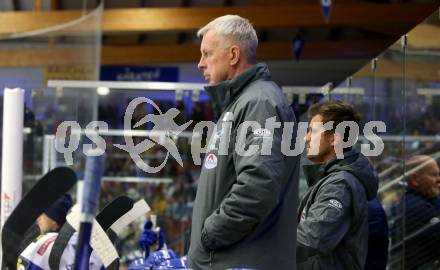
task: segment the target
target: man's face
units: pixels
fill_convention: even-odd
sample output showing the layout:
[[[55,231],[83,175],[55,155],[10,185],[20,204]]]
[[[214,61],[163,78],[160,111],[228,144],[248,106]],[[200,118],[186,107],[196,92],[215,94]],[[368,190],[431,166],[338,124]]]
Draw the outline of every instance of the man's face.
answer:
[[[37,223],[40,229],[40,231],[42,234],[47,232],[56,231],[59,227],[59,225],[53,220],[45,214],[43,212],[37,219]]]
[[[440,191],[439,187],[440,181],[439,168],[436,162],[434,161],[430,162],[425,166],[418,172],[416,174],[418,184],[417,191],[427,198],[432,198],[436,197],[440,195]]]
[[[198,64],[198,67],[203,73],[204,78],[211,84],[215,84],[219,83],[228,79],[229,70],[230,70],[228,49],[223,47],[220,40],[215,31],[211,29],[206,32],[203,37],[200,49],[201,51],[201,58]]]
[[[330,132],[324,132],[324,125],[322,116],[318,114],[311,119],[305,139],[307,155],[307,157],[310,161],[321,163],[333,159],[335,156],[335,152],[332,144],[334,135]]]

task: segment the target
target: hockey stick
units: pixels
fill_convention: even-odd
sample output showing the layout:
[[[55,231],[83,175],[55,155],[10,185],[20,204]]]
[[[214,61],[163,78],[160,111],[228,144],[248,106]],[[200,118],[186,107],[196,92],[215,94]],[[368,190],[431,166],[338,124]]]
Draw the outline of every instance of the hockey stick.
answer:
[[[101,185],[101,179],[103,171],[103,163],[104,159],[103,155],[94,155],[94,150],[90,151],[86,161],[85,172],[84,176],[83,197],[81,201],[81,209],[80,224],[74,264],[74,270],[81,270],[88,269],[89,259],[92,250],[90,244],[90,239],[92,232],[93,223],[97,208]]]
[[[117,266],[119,262],[119,257],[117,252],[111,241],[97,221],[93,219],[93,226],[92,228],[90,244],[88,243],[86,244],[94,250],[102,261],[106,269],[119,269],[115,266]],[[71,213],[66,218],[67,222],[76,230],[80,230],[80,220],[83,214],[79,210],[79,205],[75,205],[72,209]],[[83,263],[81,270],[88,269],[89,265],[89,260],[90,254],[83,254],[87,257],[83,258],[87,263]],[[80,236],[78,233],[78,242]]]
[[[97,215],[96,220],[101,226],[104,231],[105,231],[117,220],[126,213],[132,209],[133,205],[133,201],[128,197],[123,195],[116,198],[105,206]],[[53,245],[49,258],[49,265],[51,269],[58,269],[60,266],[61,258],[66,247],[72,235],[77,231],[73,228],[67,221],[60,230],[58,236]]]
[[[77,181],[77,177],[74,171],[66,167],[59,167],[49,172],[40,179],[31,190],[27,193],[14,210],[6,221],[2,229],[2,248],[3,252],[2,265],[2,269],[15,269],[19,253],[20,244],[24,237],[26,232],[34,223],[37,218],[52,204],[61,196],[72,188]]]

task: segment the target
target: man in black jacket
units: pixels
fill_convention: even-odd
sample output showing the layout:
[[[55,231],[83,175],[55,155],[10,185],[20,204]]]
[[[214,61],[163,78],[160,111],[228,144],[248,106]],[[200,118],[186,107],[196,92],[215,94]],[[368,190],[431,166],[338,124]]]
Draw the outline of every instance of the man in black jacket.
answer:
[[[298,269],[313,269],[338,270],[351,269],[356,270],[364,269],[367,252],[368,240],[367,201],[376,197],[378,186],[378,178],[372,166],[366,157],[350,148],[344,150],[342,159],[337,157],[337,150],[341,149],[343,141],[348,141],[349,135],[349,129],[337,129],[338,125],[346,121],[359,124],[360,118],[358,114],[349,104],[337,101],[319,103],[311,106],[309,110],[310,125],[306,137],[307,158],[316,164],[303,166],[309,188],[300,203],[298,220],[297,237],[298,244],[297,251],[297,263]]]
[[[395,221],[392,228],[392,238],[393,242],[391,250],[391,254],[393,265],[401,263],[404,256],[405,269],[439,269],[438,262],[440,258],[440,190],[439,186],[440,182],[440,169],[435,159],[427,155],[416,155],[406,161],[407,180],[408,186],[402,201],[391,209],[394,215]]]
[[[216,19],[201,29],[197,34],[203,37],[201,45],[201,58],[198,66],[209,84],[206,88],[218,118],[216,128],[208,145],[208,150],[203,162],[193,212],[190,250],[188,255],[190,267],[196,269],[223,269],[240,267],[244,268],[290,270],[295,270],[296,220],[292,217],[296,214],[298,186],[299,156],[286,156],[282,150],[282,132],[286,122],[295,123],[293,132],[290,128],[290,138],[296,139],[296,126],[294,114],[282,91],[272,80],[266,64],[256,64],[256,50],[258,43],[255,31],[249,21],[236,15],[226,15]]]

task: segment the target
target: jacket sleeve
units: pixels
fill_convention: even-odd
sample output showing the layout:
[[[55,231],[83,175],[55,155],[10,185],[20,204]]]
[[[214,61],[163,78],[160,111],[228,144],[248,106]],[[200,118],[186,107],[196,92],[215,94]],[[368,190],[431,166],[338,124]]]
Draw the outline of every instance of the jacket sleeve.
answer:
[[[246,134],[244,143],[246,148],[251,145],[256,145],[260,147],[256,153],[249,156],[240,156],[233,148],[233,163],[237,180],[232,186],[229,193],[221,203],[219,208],[205,220],[201,238],[204,247],[210,250],[214,250],[234,244],[248,236],[255,230],[257,226],[265,221],[280,201],[281,196],[288,179],[285,157],[281,151],[282,128],[275,128],[272,133],[272,147],[270,155],[261,155],[261,146],[263,141],[269,139],[249,130]],[[276,116],[276,120],[287,119],[294,122],[294,115],[286,108],[279,110],[267,101],[257,99],[249,102],[236,116],[236,121],[239,125],[245,121],[257,121],[264,129],[266,119]],[[293,167],[299,164],[288,164]],[[292,213],[292,218],[295,218],[295,213]]]
[[[349,229],[351,221],[351,205],[352,201],[350,189],[348,184],[342,179],[323,185],[316,195],[315,200],[310,206],[306,213],[301,213],[301,218],[297,230],[297,237],[298,245],[297,249],[298,261],[308,259],[304,257],[313,255],[317,253],[327,253],[333,250],[340,242]]]

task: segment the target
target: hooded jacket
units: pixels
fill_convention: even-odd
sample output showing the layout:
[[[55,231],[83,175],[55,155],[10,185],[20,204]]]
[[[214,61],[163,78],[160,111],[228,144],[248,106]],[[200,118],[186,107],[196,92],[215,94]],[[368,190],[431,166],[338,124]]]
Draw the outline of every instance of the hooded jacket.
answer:
[[[368,246],[368,214],[367,201],[371,200],[377,196],[378,178],[374,169],[366,157],[353,150],[344,153],[344,159],[335,159],[325,163],[304,166],[304,171],[309,187],[300,204],[299,211],[297,235],[298,246],[297,251],[298,269],[312,269],[341,270],[348,269],[359,270],[364,269]]]
[[[391,265],[396,264],[401,262],[402,256],[405,261],[405,269],[425,269],[423,266],[428,266],[426,269],[432,269],[436,266],[434,262],[440,257],[440,249],[438,248],[440,239],[440,224],[438,221],[440,214],[440,196],[432,198],[427,198],[423,196],[410,187],[407,187],[405,194],[404,199],[391,208],[391,214],[394,218],[394,222],[391,228],[392,246],[390,253],[390,257]],[[403,245],[406,246],[403,252]],[[406,239],[401,239],[403,235]]]
[[[206,88],[213,104],[215,112],[220,116],[213,134],[208,145],[208,150],[203,162],[193,211],[191,241],[188,259],[190,267],[196,269],[210,269],[221,270],[238,267],[260,269],[295,270],[296,218],[298,186],[299,156],[286,156],[281,152],[283,127],[286,122],[295,122],[294,128],[290,131],[291,139],[284,139],[290,141],[293,148],[296,137],[296,120],[283,92],[271,79],[270,74],[265,64],[257,64],[233,79]],[[259,124],[261,128],[244,129],[244,141],[236,140],[240,125],[247,121],[253,121]],[[271,130],[265,128],[265,123],[270,117],[281,123],[281,127]],[[248,155],[237,154],[236,148],[246,148],[257,146],[257,151]],[[226,151],[222,151],[223,138],[231,138]],[[264,143],[271,147],[270,154],[266,155],[262,151]]]

